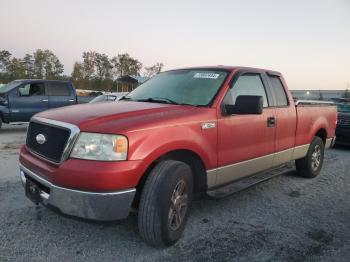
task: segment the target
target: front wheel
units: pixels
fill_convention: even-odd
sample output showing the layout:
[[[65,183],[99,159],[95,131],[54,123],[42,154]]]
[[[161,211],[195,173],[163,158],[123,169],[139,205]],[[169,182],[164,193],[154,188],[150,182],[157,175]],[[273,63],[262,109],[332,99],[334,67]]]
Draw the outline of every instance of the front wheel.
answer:
[[[182,162],[171,160],[164,160],[155,166],[149,175],[142,192],[139,207],[138,224],[141,237],[149,244],[156,247],[160,247],[169,246],[175,243],[182,236],[192,200],[193,181],[191,168],[186,164]]]
[[[301,176],[305,177],[310,178],[316,177],[320,172],[323,164],[324,156],[324,145],[323,140],[319,137],[315,137],[309,147],[307,155],[303,158],[295,161],[297,173]]]

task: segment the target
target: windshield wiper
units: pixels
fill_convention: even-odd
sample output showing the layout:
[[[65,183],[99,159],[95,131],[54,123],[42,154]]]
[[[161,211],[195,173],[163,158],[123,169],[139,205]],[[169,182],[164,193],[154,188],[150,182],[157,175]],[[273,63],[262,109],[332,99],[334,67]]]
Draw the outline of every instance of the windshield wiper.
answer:
[[[168,98],[159,97],[155,97],[143,99],[135,99],[135,100],[130,97],[124,97],[119,100],[125,100],[139,102],[147,102],[162,103],[178,105],[185,105],[197,107],[200,107],[200,105],[196,105],[185,103],[179,103],[175,101]]]
[[[125,100],[132,101],[134,100],[130,97],[123,96],[123,97],[119,99],[119,101],[121,100]]]
[[[139,99],[135,101],[146,102],[151,102],[173,104],[177,105],[180,104],[175,101],[167,98],[156,97],[152,97],[154,98],[140,99]]]

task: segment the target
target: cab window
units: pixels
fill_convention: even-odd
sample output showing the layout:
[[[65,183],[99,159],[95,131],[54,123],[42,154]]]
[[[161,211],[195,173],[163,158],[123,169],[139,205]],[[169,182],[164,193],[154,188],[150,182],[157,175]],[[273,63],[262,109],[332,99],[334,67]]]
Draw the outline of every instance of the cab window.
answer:
[[[23,85],[18,89],[19,91],[19,95],[22,96],[41,96],[45,95],[45,88],[43,84],[44,83],[28,83]]]
[[[259,74],[243,74],[245,75],[241,75],[229,90],[224,99],[224,104],[229,104],[234,105],[238,96],[243,95],[247,95],[262,96],[263,98],[263,104],[264,108],[269,106],[265,89],[263,83]]]
[[[48,95],[53,96],[70,96],[70,86],[68,83],[62,82],[48,82],[47,84],[46,82],[47,92],[48,90]]]

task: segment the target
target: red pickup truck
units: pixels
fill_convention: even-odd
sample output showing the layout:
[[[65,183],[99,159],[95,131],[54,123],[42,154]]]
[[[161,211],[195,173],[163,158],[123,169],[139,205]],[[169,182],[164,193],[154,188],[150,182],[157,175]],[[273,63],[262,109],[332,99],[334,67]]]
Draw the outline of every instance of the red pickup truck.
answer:
[[[20,148],[20,175],[28,198],[67,215],[87,219],[105,221],[125,219],[132,210],[138,210],[138,224],[141,237],[152,246],[167,246],[176,242],[182,235],[193,197],[205,193],[213,196],[223,188],[250,178],[264,176],[284,164],[295,160],[297,173],[305,177],[316,177],[320,172],[324,157],[324,149],[330,147],[334,140],[337,117],[336,107],[331,106],[295,104],[283,78],[279,72],[252,68],[219,66],[173,70],[161,73],[141,85],[118,102],[78,105],[42,112],[32,117],[28,130],[26,144]]]

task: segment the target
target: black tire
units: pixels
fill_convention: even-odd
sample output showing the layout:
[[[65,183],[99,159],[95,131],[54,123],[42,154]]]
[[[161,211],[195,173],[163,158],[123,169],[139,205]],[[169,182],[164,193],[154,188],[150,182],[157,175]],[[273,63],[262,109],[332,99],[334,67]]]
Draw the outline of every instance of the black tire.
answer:
[[[0,129],[1,129],[3,121],[2,120],[1,115],[0,117]]]
[[[315,137],[309,147],[307,155],[304,158],[296,160],[295,162],[297,173],[301,176],[308,178],[313,178],[319,175],[320,172],[323,164],[324,156],[324,145],[323,140],[319,137]]]
[[[155,166],[147,179],[142,192],[139,206],[138,225],[140,234],[144,241],[154,247],[163,247],[172,245],[180,239],[184,230],[190,207],[192,201],[193,185],[193,180],[191,168],[183,162],[171,160],[164,160]],[[176,194],[185,185],[184,193],[179,196]],[[186,208],[183,206],[186,202]],[[176,210],[181,212],[177,214]],[[183,217],[178,220],[175,219]],[[187,198],[185,196],[186,192]]]

